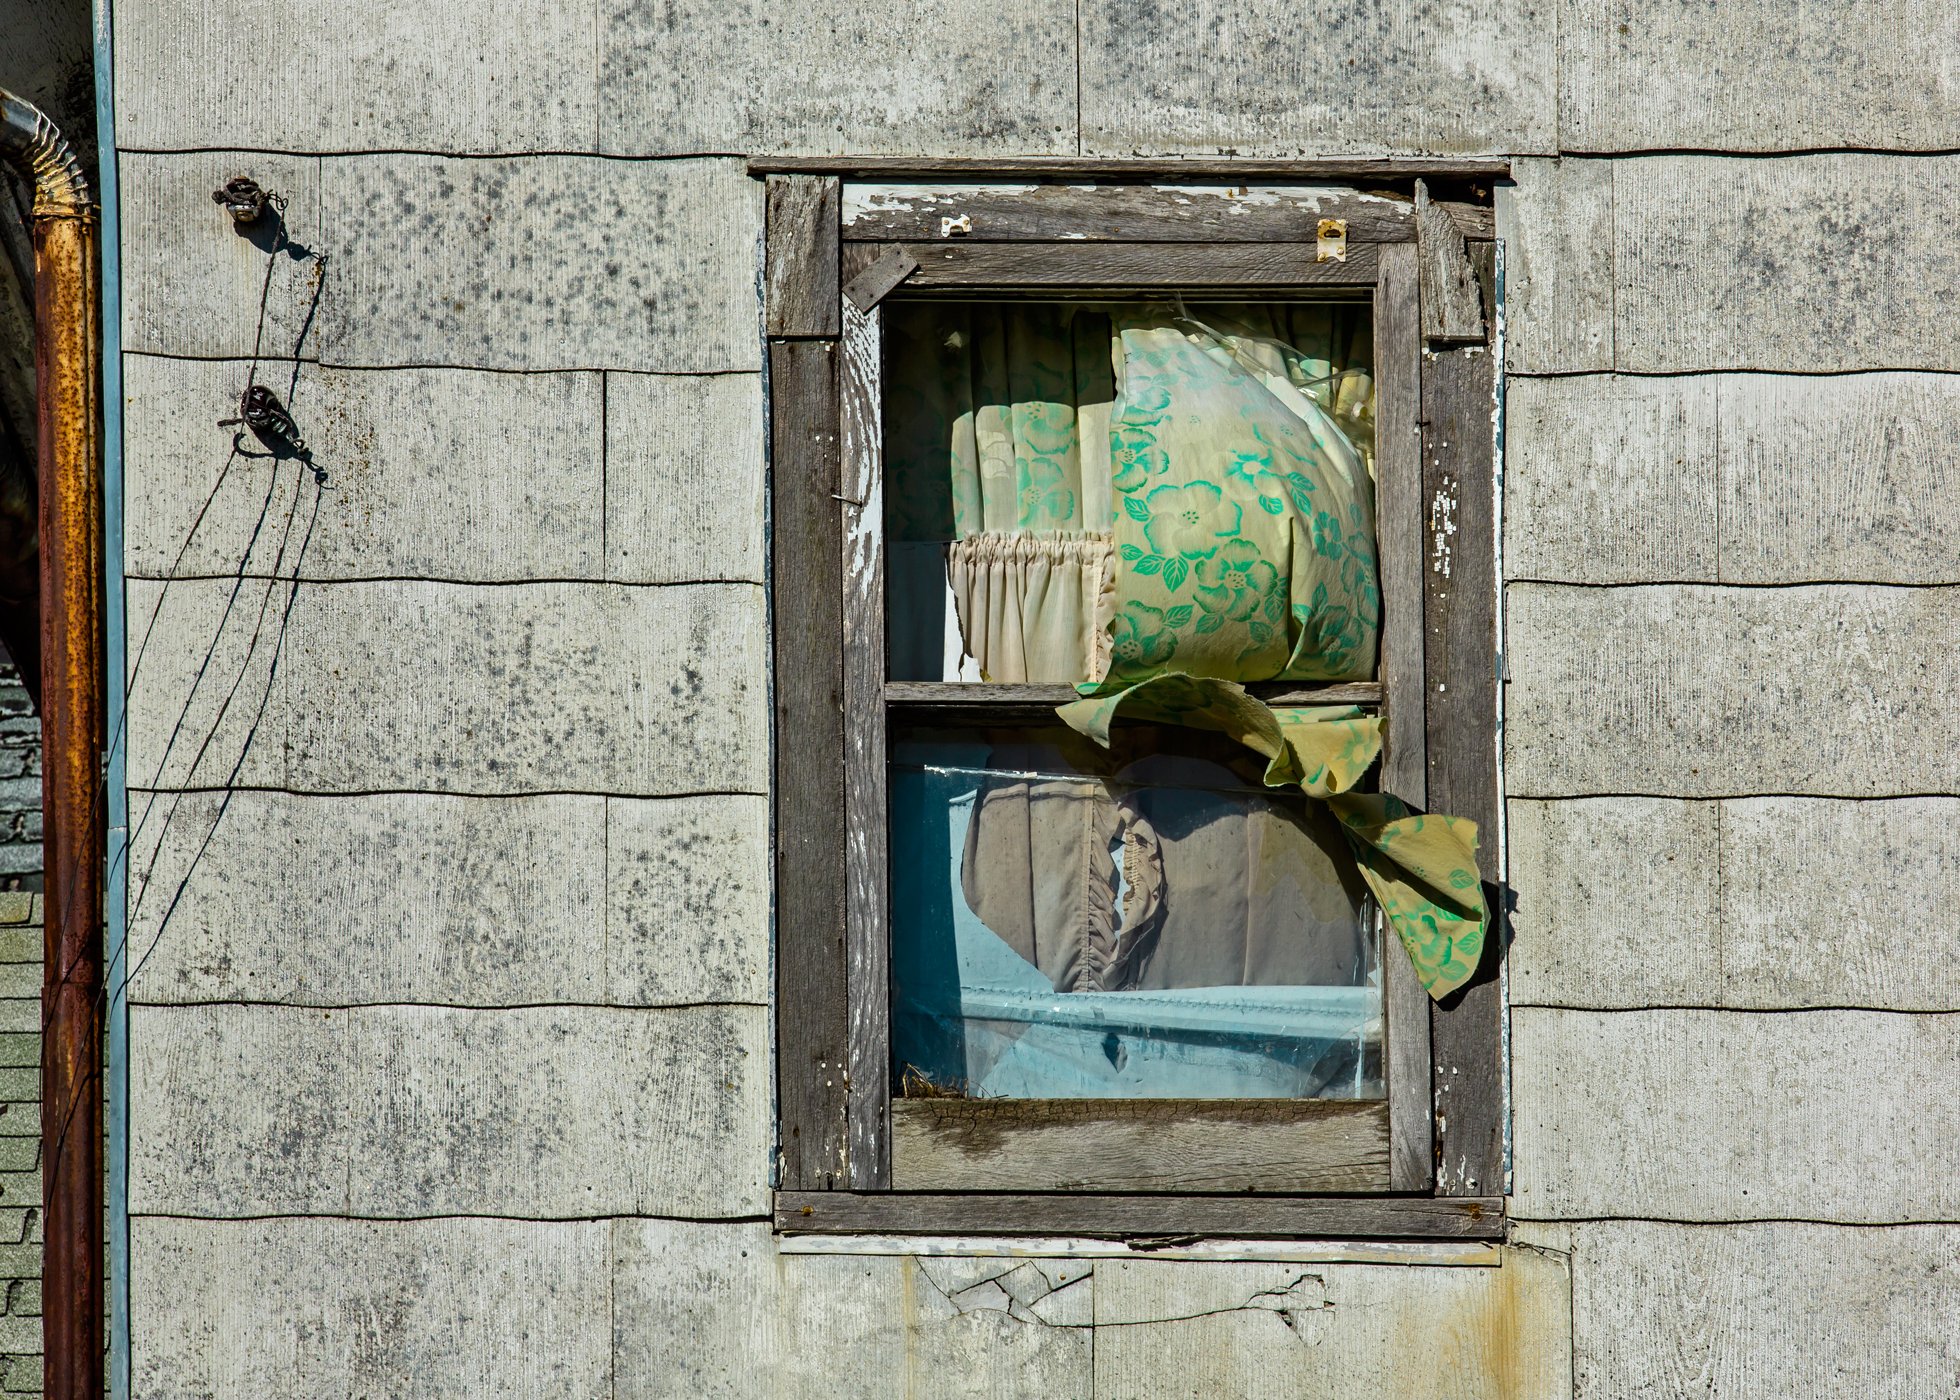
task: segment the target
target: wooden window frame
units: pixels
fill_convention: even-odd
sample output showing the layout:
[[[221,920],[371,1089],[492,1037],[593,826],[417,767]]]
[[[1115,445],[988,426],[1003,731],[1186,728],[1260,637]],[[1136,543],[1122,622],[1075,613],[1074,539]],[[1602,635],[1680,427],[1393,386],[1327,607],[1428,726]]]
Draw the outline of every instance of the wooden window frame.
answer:
[[[1501,878],[1497,865],[1495,492],[1496,262],[1487,192],[1503,163],[1300,162],[1207,164],[1065,161],[1003,164],[782,160],[750,163],[766,179],[765,286],[771,497],[771,599],[774,660],[778,1147],[775,1222],[785,1232],[1302,1237],[1494,1238],[1503,1230],[1504,1127]],[[1166,1190],[1026,1190],[1013,1170],[893,1179],[885,801],[887,714],[1042,713],[1074,693],[1066,687],[887,683],[884,673],[881,306],[858,309],[873,266],[906,272],[902,295],[1075,295],[1184,290],[1256,295],[1366,289],[1376,305],[1378,508],[1384,620],[1380,681],[1338,687],[1253,687],[1291,700],[1379,702],[1386,732],[1381,784],[1417,807],[1475,817],[1487,833],[1480,856],[1493,922],[1485,965],[1467,989],[1433,1006],[1405,958],[1384,939],[1386,1151],[1343,1173],[1344,1130],[1366,1117],[1349,1104],[1034,1104],[1036,1119],[1095,1130],[1161,1159],[1177,1132],[1284,1140],[1304,1163],[1296,1185],[1276,1190],[1269,1170],[1204,1172],[1205,1190],[1173,1175]],[[1365,188],[1400,201],[1333,192],[1312,205],[1173,198],[1151,182],[1229,187],[1253,180]],[[844,217],[843,177],[928,186],[985,176],[1054,182],[888,201]],[[901,1099],[955,1140],[965,1119],[1014,1116],[1006,1102]],[[1344,222],[1344,257],[1319,257],[1320,219]],[[940,236],[946,217],[965,216],[958,237]]]

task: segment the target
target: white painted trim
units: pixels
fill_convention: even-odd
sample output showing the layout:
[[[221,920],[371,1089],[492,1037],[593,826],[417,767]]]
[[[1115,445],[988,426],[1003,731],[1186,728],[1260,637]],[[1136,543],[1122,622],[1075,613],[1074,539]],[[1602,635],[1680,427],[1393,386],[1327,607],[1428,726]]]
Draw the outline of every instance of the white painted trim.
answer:
[[[1119,1240],[1046,1237],[983,1237],[808,1234],[777,1237],[778,1254],[792,1255],[1051,1258],[1229,1262],[1352,1263],[1460,1267],[1501,1267],[1503,1248],[1486,1242],[1274,1242],[1211,1240],[1158,1248],[1138,1248]]]

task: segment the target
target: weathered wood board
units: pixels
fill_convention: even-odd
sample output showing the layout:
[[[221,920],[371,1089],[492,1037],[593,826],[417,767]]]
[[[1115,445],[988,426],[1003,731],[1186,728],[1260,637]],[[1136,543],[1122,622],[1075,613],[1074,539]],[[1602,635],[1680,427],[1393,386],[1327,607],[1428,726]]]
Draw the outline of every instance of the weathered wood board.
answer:
[[[1006,181],[937,184],[864,181],[846,187],[842,231],[848,240],[924,241],[949,237],[978,242],[1067,239],[1100,242],[1202,241],[1313,242],[1323,218],[1343,221],[1347,239],[1359,242],[1409,241],[1415,237],[1413,207],[1406,199],[1313,185],[1183,185],[1172,187],[1133,185],[1036,185]]]
[[[925,1098],[892,1103],[892,1186],[899,1191],[1355,1192],[1386,1189],[1389,1170],[1389,1112],[1387,1102],[1193,1101],[1126,1101],[1062,1100],[1027,1102]]]

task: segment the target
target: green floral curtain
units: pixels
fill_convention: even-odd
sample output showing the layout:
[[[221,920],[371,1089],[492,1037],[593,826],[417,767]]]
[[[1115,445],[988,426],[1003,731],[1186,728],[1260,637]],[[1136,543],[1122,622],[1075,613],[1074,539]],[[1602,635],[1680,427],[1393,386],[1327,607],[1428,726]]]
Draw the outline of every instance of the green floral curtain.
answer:
[[[914,389],[893,402],[888,457],[897,473],[924,464],[893,498],[892,537],[901,541],[943,540],[962,635],[987,679],[1073,680],[1086,697],[1057,711],[1068,725],[1104,745],[1117,715],[1225,732],[1267,758],[1266,783],[1299,788],[1335,813],[1365,879],[1433,997],[1448,995],[1475,971],[1488,919],[1476,865],[1477,828],[1465,819],[1410,813],[1393,797],[1354,790],[1380,752],[1380,721],[1353,710],[1271,708],[1248,695],[1242,681],[1341,681],[1374,677],[1381,619],[1371,473],[1373,398],[1364,310],[1303,306],[1033,306],[912,307],[894,314],[890,353],[906,356]]]

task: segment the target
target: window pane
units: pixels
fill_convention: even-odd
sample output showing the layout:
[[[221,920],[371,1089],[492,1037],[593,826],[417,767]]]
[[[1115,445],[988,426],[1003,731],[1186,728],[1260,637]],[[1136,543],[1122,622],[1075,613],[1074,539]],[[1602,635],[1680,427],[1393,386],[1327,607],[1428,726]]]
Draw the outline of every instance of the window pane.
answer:
[[[1382,1010],[1372,916],[1339,829],[1318,804],[1260,783],[1262,760],[1212,734],[1140,725],[1118,727],[1108,751],[1065,729],[902,729],[894,735],[890,793],[894,1083],[900,1092],[1031,1098],[1381,1098]]]
[[[1374,560],[1372,319],[1368,304],[1316,302],[957,303],[891,301],[886,309],[886,504],[890,673],[893,679],[1073,683],[1160,662],[1177,651],[1210,653],[1198,670],[1235,679],[1362,679],[1372,676],[1378,611]]]

